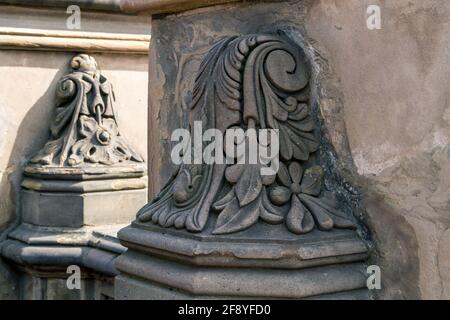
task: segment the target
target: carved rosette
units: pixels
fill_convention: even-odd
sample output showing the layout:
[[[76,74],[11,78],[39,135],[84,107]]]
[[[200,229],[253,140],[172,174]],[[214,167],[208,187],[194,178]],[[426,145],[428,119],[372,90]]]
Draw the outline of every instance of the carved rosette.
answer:
[[[137,216],[140,223],[153,223],[165,227],[184,228],[191,232],[201,232],[212,214],[218,214],[213,234],[228,234],[241,231],[257,223],[279,224],[284,223],[289,231],[300,235],[315,229],[328,230],[335,228],[356,228],[353,218],[342,212],[339,204],[332,192],[324,188],[324,172],[314,155],[319,149],[318,126],[312,116],[310,104],[310,73],[309,64],[302,49],[281,32],[276,34],[259,34],[223,39],[213,46],[202,61],[195,81],[192,100],[190,104],[190,121],[201,120],[205,129],[216,128],[222,131],[232,127],[263,129],[278,129],[280,141],[280,166],[276,175],[266,177],[260,174],[260,165],[249,164],[219,165],[181,165],[177,173],[154,200],[141,209]]]
[[[58,82],[56,92],[56,114],[50,128],[50,139],[39,153],[30,160],[32,164],[55,167],[76,167],[96,164],[111,165],[126,161],[143,162],[142,158],[131,148],[120,134],[118,127],[114,110],[115,97],[112,86],[106,78],[98,72],[96,60],[87,54],[79,54],[70,61],[73,72],[65,76]]]

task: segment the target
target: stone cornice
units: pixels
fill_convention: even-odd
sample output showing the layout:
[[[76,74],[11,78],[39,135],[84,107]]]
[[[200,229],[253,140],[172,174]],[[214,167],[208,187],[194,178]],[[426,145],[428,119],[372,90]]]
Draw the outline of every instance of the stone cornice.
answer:
[[[22,6],[56,8],[66,8],[71,5],[77,5],[82,9],[131,14],[144,13],[150,14],[169,13],[178,12],[203,7],[234,2],[242,1],[244,0],[0,0],[0,4]]]
[[[214,5],[223,4],[240,1],[242,0],[121,0],[120,3],[121,10],[126,13],[141,13],[152,14],[171,13],[183,11],[192,9]]]
[[[21,6],[44,7],[49,7],[66,8],[71,5],[78,5],[81,9],[92,10],[96,10],[110,12],[120,12],[120,0],[0,0],[0,4],[5,4]]]
[[[80,52],[112,53],[147,54],[149,46],[150,36],[143,35],[113,34],[90,32],[84,32],[53,30],[25,29],[20,28],[0,28],[0,48],[4,49],[27,50],[61,51]]]

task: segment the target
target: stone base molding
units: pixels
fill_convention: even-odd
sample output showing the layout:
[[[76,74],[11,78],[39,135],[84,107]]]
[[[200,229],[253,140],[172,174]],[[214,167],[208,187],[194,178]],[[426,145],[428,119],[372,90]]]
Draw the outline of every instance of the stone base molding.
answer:
[[[5,4],[19,6],[42,7],[62,8],[66,8],[69,6],[74,5],[78,6],[82,9],[91,10],[96,10],[110,12],[120,12],[120,0],[38,0],[40,1],[32,0],[0,0],[0,4]]]
[[[212,5],[216,5],[229,3],[241,1],[242,0],[120,0],[120,6],[121,10],[126,13],[145,13],[150,14],[171,13],[183,11],[198,8],[207,7]]]
[[[114,277],[119,273],[115,267],[115,259],[127,249],[120,245],[117,239],[117,232],[123,225],[75,228],[45,227],[39,227],[25,223],[10,233],[7,240],[0,244],[0,252],[3,257],[14,264],[15,269],[19,271],[20,298],[27,300],[49,300],[58,299],[93,300],[114,299]],[[80,268],[81,290],[72,290],[67,285],[68,277],[72,274],[67,271],[69,266],[75,266]]]
[[[141,35],[113,34],[90,32],[80,32],[74,31],[52,30],[26,29],[20,28],[8,28],[0,27],[0,49],[29,50],[58,51],[101,53],[117,53],[140,54],[146,55],[148,51],[150,36]]]
[[[364,263],[369,251],[365,243],[352,232],[335,231],[331,233],[315,232],[301,239],[285,234],[281,228],[273,230],[266,226],[259,226],[232,237],[214,237],[210,235],[212,225],[202,233],[193,235],[182,231],[174,231],[156,227],[145,230],[131,226],[123,229],[118,233],[121,243],[130,249],[117,259],[116,266],[120,273],[116,280],[115,295],[117,299],[141,299],[244,298],[273,298],[296,299],[327,297],[331,298],[345,292],[348,298],[369,298],[366,286],[366,267]]]
[[[20,0],[15,1],[0,0],[0,49],[19,50],[28,50],[73,52],[148,55],[151,25],[149,17],[126,14],[120,11],[118,1],[27,1]],[[78,6],[79,12],[75,13],[67,8],[72,5]],[[108,6],[115,10],[105,10]]]

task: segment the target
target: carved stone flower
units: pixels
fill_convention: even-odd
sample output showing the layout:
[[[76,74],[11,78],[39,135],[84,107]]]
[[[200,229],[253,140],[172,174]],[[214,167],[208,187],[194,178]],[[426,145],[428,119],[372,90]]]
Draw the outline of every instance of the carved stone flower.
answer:
[[[290,202],[290,207],[286,217],[286,224],[288,229],[292,232],[298,234],[306,233],[312,230],[316,224],[320,230],[330,230],[334,227],[338,227],[345,228],[354,226],[353,222],[347,219],[344,214],[340,212],[336,209],[337,203],[334,198],[328,193],[319,198],[322,190],[324,172],[320,166],[315,165],[304,171],[298,162],[291,162],[288,168],[282,162],[277,174],[278,182],[282,185],[272,187],[269,192],[269,199],[276,205],[281,206]]]
[[[84,115],[80,117],[80,126],[79,133],[83,138],[75,143],[71,150],[71,154],[68,160],[69,165],[74,166],[86,161],[94,163],[111,164],[117,163],[132,158],[132,154],[128,150],[128,148],[119,135],[118,129],[114,119],[108,118],[104,118],[101,125],[93,118]]]
[[[227,168],[225,172],[225,177],[227,181],[233,185],[232,189],[222,198],[213,204],[213,209],[220,211],[213,234],[227,234],[243,230],[254,224],[260,219],[271,224],[277,224],[283,222],[283,217],[270,202],[267,196],[266,187],[272,184],[275,180],[275,175],[261,175],[260,170],[263,165],[257,164],[246,165],[242,164],[236,164]]]

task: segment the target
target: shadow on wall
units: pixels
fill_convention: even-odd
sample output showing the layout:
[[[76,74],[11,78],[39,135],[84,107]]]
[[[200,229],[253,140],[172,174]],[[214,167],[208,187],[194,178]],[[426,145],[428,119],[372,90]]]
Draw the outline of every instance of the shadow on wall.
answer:
[[[20,187],[23,177],[22,175],[24,166],[33,155],[43,146],[49,135],[49,123],[53,115],[54,107],[55,86],[57,82],[68,70],[67,63],[68,59],[64,59],[64,64],[55,66],[55,61],[50,57],[43,67],[56,68],[59,69],[50,83],[40,85],[48,88],[36,101],[29,109],[23,117],[18,127],[14,126],[14,118],[10,115],[13,120],[7,120],[5,123],[7,128],[2,129],[5,140],[11,139],[12,133],[8,134],[9,129],[15,131],[14,143],[3,142],[6,146],[13,146],[5,149],[9,151],[9,157],[4,167],[0,183],[0,213],[2,220],[7,222],[0,225],[0,242],[4,240],[9,232],[20,222]],[[17,284],[17,278],[13,271],[5,263],[0,257],[0,300],[11,299],[18,299]],[[30,78],[25,79],[21,82],[17,83],[17,86],[23,86],[24,95],[28,94],[27,87],[39,81],[30,74]],[[5,67],[24,67],[23,60],[17,58],[17,65],[6,64],[0,59],[0,68]],[[14,112],[16,106],[8,106],[1,106],[3,116],[9,117],[7,113]],[[24,62],[27,64],[33,64],[32,60]],[[7,157],[8,153],[3,152],[2,157]],[[10,93],[5,90],[2,94],[7,95]],[[31,94],[28,99],[35,99]],[[14,51],[10,53],[14,56]],[[41,63],[38,67],[42,68]]]

